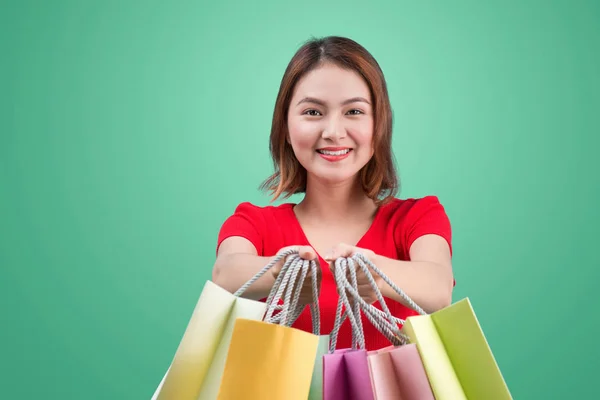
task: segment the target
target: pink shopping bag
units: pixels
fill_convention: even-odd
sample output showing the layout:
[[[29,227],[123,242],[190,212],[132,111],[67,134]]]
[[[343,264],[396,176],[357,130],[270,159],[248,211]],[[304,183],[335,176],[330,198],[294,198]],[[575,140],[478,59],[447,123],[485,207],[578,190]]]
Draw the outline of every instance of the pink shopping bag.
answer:
[[[396,347],[391,346],[375,352],[370,352],[368,359],[373,388],[376,400],[392,399],[411,400],[435,400],[429,381],[416,345],[414,344],[407,344]]]
[[[367,351],[363,349],[340,349],[323,356],[323,400],[374,400],[373,389],[371,381],[367,356]]]

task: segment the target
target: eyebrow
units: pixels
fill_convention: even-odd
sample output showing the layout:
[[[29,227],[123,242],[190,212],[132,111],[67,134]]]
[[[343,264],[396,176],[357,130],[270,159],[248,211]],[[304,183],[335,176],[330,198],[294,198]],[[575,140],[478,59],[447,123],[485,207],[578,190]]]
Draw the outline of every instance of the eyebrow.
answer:
[[[299,105],[303,103],[312,103],[317,104],[324,107],[325,106],[325,102],[316,98],[310,97],[305,97],[298,102],[297,105]],[[362,97],[354,97],[349,99],[348,99],[343,102],[342,105],[345,105],[357,102],[362,102],[367,104],[371,103],[366,99]]]

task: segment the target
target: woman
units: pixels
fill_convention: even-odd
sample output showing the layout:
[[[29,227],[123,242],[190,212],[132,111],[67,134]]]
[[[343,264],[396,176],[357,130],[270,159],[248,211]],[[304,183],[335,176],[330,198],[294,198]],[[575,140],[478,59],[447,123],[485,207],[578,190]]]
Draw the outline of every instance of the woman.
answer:
[[[276,172],[263,183],[263,188],[271,190],[274,199],[298,193],[305,193],[302,202],[262,207],[243,202],[224,223],[219,233],[213,281],[233,293],[264,266],[282,249],[295,247],[304,259],[317,261],[320,267],[319,301],[322,334],[329,334],[333,326],[338,296],[330,268],[336,258],[362,252],[428,313],[450,305],[454,282],[451,263],[451,226],[443,207],[435,196],[402,200],[395,197],[398,185],[391,147],[392,131],[392,114],[384,77],[378,64],[368,51],[352,40],[340,36],[308,41],[294,55],[285,72],[276,102],[271,130],[270,147]],[[416,314],[376,275],[376,280],[393,315],[402,318]],[[281,264],[250,288],[244,296],[263,300],[271,289]],[[365,320],[364,327],[366,347],[370,350],[389,346],[387,339]],[[359,293],[366,301],[380,308],[373,291],[363,275],[359,274]],[[337,348],[351,347],[351,330],[347,320],[340,331]],[[311,319],[308,306],[293,327],[311,332]],[[301,297],[306,304],[311,301],[311,279],[307,279]]]

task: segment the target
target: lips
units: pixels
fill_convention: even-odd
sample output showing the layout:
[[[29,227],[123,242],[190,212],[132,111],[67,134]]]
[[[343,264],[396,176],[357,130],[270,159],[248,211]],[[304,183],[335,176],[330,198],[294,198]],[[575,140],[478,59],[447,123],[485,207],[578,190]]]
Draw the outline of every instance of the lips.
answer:
[[[329,147],[327,148],[323,148],[315,150],[320,154],[326,155],[329,156],[342,156],[347,154],[353,149],[349,148],[337,147],[338,148]]]
[[[351,148],[345,148],[341,147],[335,148],[329,147],[327,148],[322,148],[316,150],[320,157],[329,162],[335,163],[343,160],[347,158],[352,150]]]

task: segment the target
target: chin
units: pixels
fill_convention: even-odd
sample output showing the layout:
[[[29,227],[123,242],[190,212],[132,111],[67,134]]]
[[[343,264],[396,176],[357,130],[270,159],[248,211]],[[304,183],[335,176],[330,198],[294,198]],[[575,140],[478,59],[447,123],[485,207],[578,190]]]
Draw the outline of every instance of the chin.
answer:
[[[348,182],[353,181],[358,178],[358,171],[354,173],[342,173],[339,171],[315,171],[313,172],[308,172],[316,178],[316,179],[329,185],[336,185],[343,184]]]
[[[361,170],[368,161],[359,163],[355,162],[334,163],[332,164],[323,165],[321,160],[302,160],[301,164],[306,170],[309,176],[312,176],[315,180],[334,186],[354,181],[359,179],[359,174]]]

